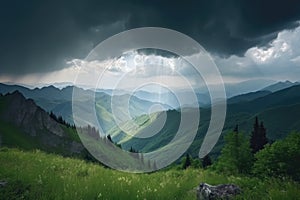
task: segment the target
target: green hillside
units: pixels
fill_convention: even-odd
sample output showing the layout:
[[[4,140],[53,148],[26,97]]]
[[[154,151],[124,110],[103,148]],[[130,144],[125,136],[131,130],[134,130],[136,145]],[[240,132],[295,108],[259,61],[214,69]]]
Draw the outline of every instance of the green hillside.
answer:
[[[252,92],[235,96],[229,99],[228,99],[227,103],[230,104],[245,102],[248,102],[258,98],[263,97],[269,94],[271,94],[271,92],[269,91],[255,91],[257,92]]]
[[[125,170],[136,169],[140,169],[144,163],[140,162],[139,157],[129,155],[114,145],[106,141],[105,138],[100,138],[99,133],[90,128],[79,128],[80,139],[77,130],[67,124],[59,123],[50,117],[49,114],[36,105],[32,100],[26,100],[19,91],[14,93],[0,97],[0,146],[11,147],[15,147],[26,150],[40,149],[46,152],[54,153],[66,156],[74,156],[89,160],[96,160],[89,154],[99,155],[103,157],[98,160],[106,159],[108,162],[112,162],[116,160],[121,161],[114,167]],[[83,140],[86,146],[81,145]],[[93,152],[88,152],[86,148],[87,148]],[[11,113],[12,117],[7,116]]]
[[[36,104],[48,112],[52,112],[58,116],[62,116],[65,121],[71,124],[74,124],[72,109],[72,98],[73,90],[79,93],[80,98],[73,101],[83,102],[83,105],[87,104],[94,96],[95,98],[95,106],[98,118],[105,131],[109,130],[111,128],[115,125],[112,116],[111,102],[112,98],[111,95],[106,93],[106,90],[100,91],[96,91],[95,96],[94,95],[94,91],[90,90],[86,90],[73,86],[69,86],[65,88],[61,89],[55,88],[54,86],[50,86],[41,88],[29,89],[25,87],[16,85],[8,85],[0,83],[0,94],[13,93],[11,92],[18,91],[23,94],[24,97],[33,99]],[[138,98],[135,96],[129,96],[129,94],[124,94],[120,95],[115,95],[114,98],[115,98],[114,105],[120,114],[123,114],[127,112],[127,108],[126,105],[129,99],[129,107],[128,109],[131,117],[136,117],[148,113],[150,107],[157,103]],[[159,104],[166,110],[171,109],[169,105]],[[90,112],[89,110],[85,109],[83,111]]]
[[[161,120],[160,119],[157,113],[153,117],[153,121],[149,120],[149,118],[142,116],[135,119],[134,122],[140,126],[138,130],[133,130],[129,133],[124,133],[123,131],[116,127],[109,132],[113,137],[114,140],[122,145],[123,148],[128,149],[132,147],[135,149],[142,150],[146,152],[156,149],[163,146],[169,142],[177,131],[178,127],[178,123],[180,119],[180,113],[176,111],[168,111],[167,114],[167,120],[165,126],[155,136],[151,137],[144,138],[132,137],[134,135],[143,134],[140,132],[145,131],[146,133],[149,123],[155,124],[157,120]],[[124,126],[130,126],[132,122],[128,122]]]
[[[258,116],[261,121],[263,121],[267,130],[267,136],[271,141],[283,138],[292,130],[300,130],[299,114],[300,90],[300,86],[294,86],[273,93],[262,91],[254,92],[233,97],[229,101],[223,133],[211,154],[214,158],[218,155],[224,143],[223,138],[224,134],[231,130],[238,124],[241,131],[250,135],[255,116]],[[106,133],[112,136],[114,142],[121,144],[123,148],[129,150],[131,147],[142,152],[149,152],[164,146],[169,143],[177,132],[180,121],[181,113],[175,110],[166,111],[167,118],[166,122],[160,131],[152,137],[146,138],[132,137],[144,134],[153,134],[150,127],[161,121],[160,113],[154,113],[149,116],[143,114],[153,103],[134,98],[130,105],[129,110],[134,123],[138,124],[138,128],[133,128],[132,121],[126,121],[122,123],[123,128],[130,131],[126,133],[116,126],[111,107],[111,96],[100,92],[96,94],[95,105],[99,122]],[[194,141],[188,150],[191,155],[195,157],[197,156],[210,121],[210,108],[200,108],[201,118],[197,131],[197,134]],[[57,97],[49,100],[58,103],[54,108],[55,112],[65,116],[70,116],[65,121],[72,121],[72,106],[70,101],[64,101],[71,93],[71,87],[61,90],[50,87],[44,89],[50,91],[54,94],[61,95],[64,102],[58,102]],[[118,100],[115,106],[119,116],[123,116],[127,111],[123,105],[128,97],[127,95],[116,96]],[[44,92],[43,89],[35,90],[27,90],[21,88],[26,93],[35,94],[35,97]],[[92,108],[87,107],[88,103],[83,101],[81,109],[83,113],[90,113]],[[87,95],[86,91],[79,89],[82,93]],[[70,133],[74,136],[77,133]],[[82,116],[83,120],[86,117]]]
[[[300,104],[292,104],[294,105],[280,106],[274,107],[263,111],[256,114],[264,123],[264,124],[267,129],[267,134],[268,138],[272,140],[272,141],[280,139],[283,139],[289,132],[294,131],[299,131],[300,129]],[[251,132],[252,128],[252,124],[251,124],[244,122],[240,125],[242,129],[248,131],[246,132]],[[255,118],[255,116],[251,116],[248,120],[254,122]]]
[[[237,113],[240,112],[256,113],[273,107],[289,105],[296,104],[300,102],[300,85],[296,85],[298,86],[292,86],[292,87],[281,90],[262,97],[257,98],[247,102],[241,102],[233,104],[228,105],[228,111]]]
[[[76,155],[77,156],[84,156],[84,149],[78,136],[74,129],[63,124],[61,124],[52,119],[44,110],[39,107],[31,100],[26,99],[19,92],[14,92],[14,93],[0,97],[0,146],[15,147],[28,150],[39,149],[49,152],[70,156]]]
[[[0,146],[14,147],[18,147],[23,149],[30,150],[37,148],[41,148],[42,146],[33,138],[25,134],[24,133],[22,130],[16,127],[11,124],[0,121],[0,129],[1,141]]]
[[[79,128],[80,140],[74,128],[53,121],[45,111],[35,105],[32,100],[26,100],[20,93],[16,92],[12,94],[0,97],[0,148],[0,181],[8,182],[5,187],[0,187],[0,199],[121,199],[172,199],[195,199],[195,187],[201,182],[206,182],[210,184],[234,183],[240,186],[244,192],[235,199],[298,199],[300,184],[291,181],[271,178],[260,179],[243,175],[228,176],[217,172],[212,168],[205,170],[198,168],[189,168],[185,170],[179,170],[179,167],[169,167],[154,173],[146,174],[130,174],[106,168],[102,165],[64,156],[73,156],[77,149],[82,139],[91,151],[89,154],[81,145],[80,152],[75,156],[89,160],[93,160],[90,153],[94,155],[99,159],[108,163],[116,163],[111,167],[127,171],[139,172],[148,160],[141,160],[140,155],[134,156],[129,154],[118,147],[108,142],[107,138],[100,138],[98,133],[92,128]],[[237,112],[229,107],[222,136],[210,155],[214,158],[219,154],[224,143],[223,139],[225,134],[239,124],[240,130],[250,134],[255,116],[264,122],[268,136],[272,140],[283,138],[292,130],[299,130],[300,124],[299,116],[300,110],[300,103],[292,104],[298,97],[291,91],[278,91],[280,95],[284,92],[287,96],[273,102],[271,107],[266,107],[258,111],[245,111]],[[159,133],[149,138],[141,139],[133,136],[147,133],[152,125],[162,120],[160,112],[149,115],[144,115],[134,118],[134,122],[139,125],[136,129],[131,129],[131,122],[124,122],[123,126],[131,131],[131,136],[125,133],[115,126],[111,128],[109,132],[114,142],[118,142],[123,148],[128,150],[132,147],[137,150],[144,152],[152,151],[168,144],[177,132],[182,112],[175,110],[166,111],[166,122]],[[201,118],[195,139],[188,151],[193,157],[197,156],[210,120],[210,108],[200,108]],[[96,107],[100,114],[101,119],[108,124],[112,123],[113,117],[110,111],[104,107],[101,102],[97,102]],[[259,102],[271,101],[269,95],[275,98],[274,93],[247,102],[248,105],[254,106]],[[184,112],[193,112],[195,108],[190,108]],[[25,150],[25,152],[10,148],[17,148]],[[54,154],[43,153],[39,150],[49,152]],[[239,107],[240,103],[231,105]]]
[[[245,132],[247,134],[251,133],[255,117],[258,116],[261,121],[263,121],[267,130],[267,135],[271,142],[272,141],[284,138],[288,133],[294,130],[300,130],[300,86],[295,86],[273,93],[265,92],[251,93],[233,98],[233,102],[239,99],[241,100],[237,103],[228,104],[228,109],[226,114],[226,118],[222,134],[218,142],[211,153],[215,157],[219,154],[224,142],[223,137],[227,132],[233,130],[236,125],[238,124],[241,131]],[[158,134],[150,138],[145,139],[130,137],[127,135],[133,135],[132,133],[126,134],[116,127],[110,130],[110,134],[126,149],[132,147],[144,152],[151,151],[167,144],[173,138],[177,131],[181,116],[179,111],[167,111],[167,119],[165,125]],[[207,130],[210,120],[210,108],[200,108],[201,118],[196,137],[188,151],[192,156],[197,156],[205,134]],[[139,131],[141,132],[146,130],[148,123],[140,127]],[[139,121],[143,121],[143,117],[135,119],[135,123],[139,123]],[[119,138],[127,138],[126,140]],[[132,122],[128,122],[129,125]]]
[[[300,194],[299,187],[299,183],[292,182],[287,180],[283,182],[276,179],[267,179],[263,181],[256,178],[245,177],[225,176],[209,170],[196,169],[190,168],[186,170],[179,170],[171,169],[148,174],[130,174],[105,168],[96,164],[88,163],[82,160],[68,158],[64,158],[58,155],[48,154],[38,151],[25,152],[15,149],[2,148],[0,151],[0,180],[8,183],[4,187],[0,187],[0,199],[6,200],[17,199],[34,199],[38,200],[47,199],[63,199],[67,200],[92,199],[168,199],[195,199],[196,196],[195,189],[200,182],[205,182],[210,184],[233,183],[239,185],[243,191],[242,195],[234,199],[272,199],[276,200],[287,199],[298,199]]]

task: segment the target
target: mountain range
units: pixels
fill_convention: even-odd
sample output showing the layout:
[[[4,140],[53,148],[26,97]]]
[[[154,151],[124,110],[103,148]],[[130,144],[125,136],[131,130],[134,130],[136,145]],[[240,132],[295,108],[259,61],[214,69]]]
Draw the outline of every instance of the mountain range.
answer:
[[[300,84],[274,92],[266,91],[261,91],[253,92],[241,95],[228,99],[227,114],[222,136],[211,154],[218,154],[223,144],[223,137],[227,132],[232,131],[238,124],[241,131],[248,135],[250,135],[256,116],[262,121],[267,129],[267,136],[270,141],[273,141],[284,138],[290,131],[296,130],[300,130]],[[124,136],[127,135],[138,134],[140,133],[125,133],[117,127],[109,131],[115,141],[119,142],[124,148],[128,148],[132,147],[147,152],[165,146],[174,136],[180,123],[180,112],[176,111],[167,111],[167,119],[165,125],[157,135],[146,139],[133,137],[129,139]],[[201,118],[198,128],[196,137],[189,150],[192,155],[196,156],[202,143],[205,132],[206,133],[210,120],[210,108],[200,108]],[[135,120],[137,124],[142,124],[143,117]]]
[[[300,84],[299,82],[295,82],[286,81],[282,82],[278,82],[274,84],[268,86],[262,89],[264,91],[269,91],[274,92],[287,88],[293,86],[298,85]]]
[[[73,101],[90,101],[94,93],[94,91],[90,90],[86,90],[72,86],[68,86],[62,89],[59,89],[53,86],[49,86],[41,88],[30,89],[22,86],[16,85],[12,85],[0,84],[0,93],[2,94],[11,93],[15,91],[18,91],[24,95],[24,97],[29,98],[34,100],[36,104],[48,112],[52,112],[58,116],[62,116],[69,124],[74,124],[72,113],[72,96],[74,88],[82,94],[79,99]],[[159,104],[161,109],[164,110],[173,109],[172,107],[166,104],[144,100],[134,96],[129,97],[125,92],[121,95],[115,95],[114,98],[118,105],[115,105],[118,110],[122,113],[128,112],[125,108],[126,101],[129,101],[129,107],[130,113],[132,117],[136,117],[140,115],[148,113],[153,105]],[[110,122],[114,121],[112,114],[111,105],[111,101],[112,97],[109,95],[110,91],[103,90],[95,93],[95,105],[98,117],[102,126],[106,130],[112,127],[114,125]],[[85,102],[82,102],[82,105],[85,105]]]
[[[72,124],[72,93],[74,88],[71,86],[61,89],[50,86],[39,89],[31,89],[21,86],[0,84],[0,93],[4,94],[0,98],[0,121],[1,125],[0,140],[2,145],[12,145],[17,144],[22,147],[32,146],[57,152],[68,152],[68,154],[81,154],[84,150],[78,138],[72,129],[51,119],[48,113],[53,112],[58,116],[62,116],[67,122]],[[110,106],[112,97],[110,91],[98,91],[95,96],[95,107],[97,111],[97,116],[106,133],[111,135],[114,142],[119,144],[125,149],[133,148],[143,152],[148,152],[162,147],[173,139],[180,123],[181,114],[179,109],[172,106],[158,102],[155,96],[152,99],[146,98],[146,94],[151,98],[151,93],[141,92],[129,98],[128,94],[119,92],[116,96],[121,104],[123,99],[130,99],[130,105],[129,110],[132,115],[132,121],[125,122],[123,125],[129,127],[132,122],[139,124],[139,128],[130,132],[125,132],[118,127],[114,122],[114,117]],[[231,130],[238,124],[241,131],[250,134],[256,116],[264,122],[269,140],[272,141],[283,138],[292,130],[300,130],[300,86],[298,82],[292,83],[287,81],[273,84],[260,90],[238,95],[228,99],[227,114],[222,136],[213,150],[212,155],[217,155],[222,147],[224,134]],[[200,108],[201,118],[195,139],[188,151],[194,156],[197,155],[210,121],[210,106]],[[162,119],[160,117],[163,110],[167,114],[166,122],[158,134],[148,138],[138,138],[132,136],[146,132],[150,125],[157,123]],[[163,109],[149,114],[149,110],[153,105],[159,103]],[[199,108],[193,106],[188,108],[189,112]],[[78,88],[87,94],[92,91]],[[120,112],[126,112],[120,104]]]

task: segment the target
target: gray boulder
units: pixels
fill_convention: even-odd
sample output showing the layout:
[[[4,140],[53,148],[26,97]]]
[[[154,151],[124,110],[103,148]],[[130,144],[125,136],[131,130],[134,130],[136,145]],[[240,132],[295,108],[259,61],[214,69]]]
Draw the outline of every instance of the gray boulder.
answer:
[[[0,188],[3,187],[5,187],[6,186],[8,182],[6,181],[0,180]]]
[[[233,184],[224,184],[213,186],[205,183],[201,183],[197,188],[197,200],[206,200],[225,199],[229,199],[233,196],[241,193],[241,189],[237,186]]]

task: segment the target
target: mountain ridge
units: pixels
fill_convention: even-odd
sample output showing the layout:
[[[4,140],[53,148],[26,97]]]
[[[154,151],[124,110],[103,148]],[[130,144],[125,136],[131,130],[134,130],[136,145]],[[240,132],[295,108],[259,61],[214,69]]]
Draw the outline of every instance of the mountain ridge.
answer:
[[[2,128],[0,133],[2,140],[2,142],[9,146],[23,147],[21,143],[32,144],[32,148],[38,148],[52,152],[59,152],[63,154],[70,155],[74,154],[79,155],[83,154],[84,149],[83,145],[78,141],[74,140],[70,134],[74,134],[68,128],[61,124],[60,124],[50,117],[48,113],[38,106],[35,103],[32,99],[26,99],[20,92],[16,91],[0,97],[0,121]],[[13,139],[21,139],[22,142],[17,144]]]
[[[274,84],[272,84],[260,90],[263,91],[267,91],[274,92],[288,88],[292,86],[295,86],[300,84],[299,82],[293,82],[286,80],[287,81],[282,82],[284,81],[280,81]]]
[[[245,130],[248,135],[252,127],[254,116],[259,116],[262,121],[266,121],[267,129],[271,132],[267,133],[272,140],[284,137],[287,133],[293,129],[300,130],[300,122],[296,121],[300,117],[297,112],[300,101],[300,84],[274,92],[266,91],[258,91],[240,95],[229,99],[228,102],[228,107],[226,119],[222,135],[230,130],[234,128],[236,124],[240,125],[241,130]],[[180,113],[176,110],[171,110],[166,112],[169,117],[168,122],[160,133],[161,137],[151,140],[144,140],[142,143],[135,139],[126,138],[123,132],[117,129],[112,129],[115,127],[108,127],[109,130],[113,130],[113,132],[109,132],[114,140],[122,145],[125,149],[129,149],[131,147],[140,151],[150,151],[166,144],[174,135],[176,131],[176,127],[180,122]],[[200,108],[201,116],[201,122],[198,128],[196,138],[189,151],[195,156],[199,149],[210,120],[210,108]],[[294,117],[288,118],[289,122],[282,123],[282,126],[276,126],[269,122],[273,115],[275,120],[284,121],[285,117],[283,116],[291,114]],[[139,121],[142,126],[148,123],[146,118],[142,119],[142,116],[135,119]],[[222,136],[221,137],[215,149],[215,153],[219,151],[222,144]],[[110,100],[102,97],[108,97],[104,94],[98,97],[103,101],[109,104]],[[110,121],[113,120],[113,116],[107,116],[106,120]],[[111,111],[103,108],[105,112]],[[193,110],[197,108],[189,108]],[[287,126],[291,123],[291,127]],[[146,127],[141,127],[141,130]],[[291,113],[290,109],[293,109]],[[101,104],[99,105],[101,109]]]

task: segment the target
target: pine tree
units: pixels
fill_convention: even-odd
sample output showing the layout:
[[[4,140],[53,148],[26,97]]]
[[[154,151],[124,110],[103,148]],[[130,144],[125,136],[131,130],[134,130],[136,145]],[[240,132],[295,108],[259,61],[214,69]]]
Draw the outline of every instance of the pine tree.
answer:
[[[204,169],[211,165],[212,165],[212,163],[211,159],[209,155],[206,155],[202,160],[202,165]]]
[[[264,145],[266,145],[268,142],[266,135],[266,130],[262,121],[259,125],[258,117],[256,117],[255,120],[255,122],[253,126],[253,129],[250,141],[250,146],[252,150],[253,155],[254,154],[262,149],[263,149]]]
[[[246,173],[250,172],[253,162],[253,154],[252,156],[248,138],[243,134],[238,132],[232,132],[228,133],[225,137],[225,144],[221,152],[221,154],[216,164],[216,168],[220,171],[231,174],[240,173]]]
[[[266,127],[265,129],[264,125],[262,121],[260,125],[260,129],[261,141],[262,147],[268,143],[268,140],[266,136]]]
[[[234,132],[238,133],[239,131],[239,129],[238,124],[237,124],[234,130]]]
[[[51,115],[49,116],[57,122],[58,122],[58,120],[55,114],[51,111],[49,115]]]
[[[108,142],[109,140],[112,144],[113,143],[112,139],[110,135],[107,135]]]
[[[183,169],[184,169],[188,168],[191,164],[191,159],[189,154],[186,154],[186,157],[183,163]]]

